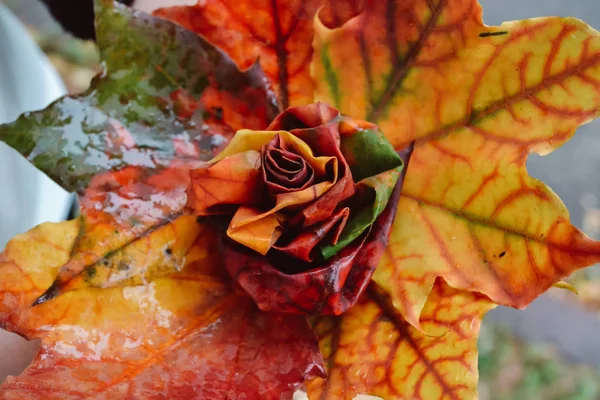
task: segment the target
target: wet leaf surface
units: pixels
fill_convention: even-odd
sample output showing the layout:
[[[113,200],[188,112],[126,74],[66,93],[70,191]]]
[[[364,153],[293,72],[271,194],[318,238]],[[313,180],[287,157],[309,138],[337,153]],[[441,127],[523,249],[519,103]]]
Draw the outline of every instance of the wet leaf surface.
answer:
[[[217,238],[214,233],[202,236],[186,253],[186,266],[181,272],[156,280],[144,286],[129,286],[103,290],[85,289],[70,292],[42,305],[31,307],[31,303],[54,279],[61,265],[69,259],[79,231],[78,220],[56,224],[44,224],[12,240],[0,257],[0,326],[30,339],[41,338],[42,348],[33,363],[19,377],[9,377],[0,388],[0,399],[44,398],[48,399],[180,398],[242,399],[249,398],[277,399],[289,396],[308,377],[323,376],[322,361],[316,340],[304,316],[268,314],[259,311],[249,298],[234,287],[224,271],[214,243]]]
[[[100,173],[135,166],[150,170],[159,170],[168,166],[172,159],[209,160],[220,145],[239,128],[238,115],[250,116],[242,127],[253,129],[265,128],[276,113],[259,69],[241,73],[226,56],[196,35],[166,21],[130,10],[106,0],[99,0],[97,4],[98,45],[105,71],[94,80],[88,92],[78,97],[64,97],[43,111],[25,114],[14,123],[0,127],[0,139],[16,149],[35,165],[67,190],[83,192],[93,177]]]
[[[23,115],[14,123],[0,127],[0,139],[13,147],[67,190],[73,190],[80,194],[82,225],[77,244],[54,284],[40,301],[45,301],[67,290],[72,279],[79,281],[95,273],[99,265],[112,265],[112,252],[121,252],[128,246],[140,246],[136,242],[146,240],[166,225],[175,226],[185,204],[185,190],[189,183],[189,170],[204,160],[212,158],[240,126],[242,116],[246,127],[265,128],[274,116],[276,108],[262,73],[257,68],[243,73],[221,52],[194,34],[166,21],[103,0],[96,3],[98,32],[97,39],[105,71],[94,80],[88,92],[78,97],[64,97],[43,111]],[[126,276],[138,271],[130,270]]]

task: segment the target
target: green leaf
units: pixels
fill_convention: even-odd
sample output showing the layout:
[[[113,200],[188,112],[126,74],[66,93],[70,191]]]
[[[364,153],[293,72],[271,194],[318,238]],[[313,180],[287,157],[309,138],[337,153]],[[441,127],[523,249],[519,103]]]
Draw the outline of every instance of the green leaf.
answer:
[[[379,130],[363,129],[349,135],[341,135],[341,150],[351,170],[354,181],[359,181],[357,185],[358,195],[351,205],[351,216],[336,244],[322,247],[321,252],[325,259],[329,259],[360,236],[370,227],[385,208],[404,166],[403,161],[385,137]]]
[[[382,133],[378,130],[365,129],[367,130],[361,130],[351,135],[342,135],[341,140],[341,150],[350,167],[355,182],[404,165],[402,160]]]
[[[400,176],[403,166],[401,166],[364,179],[357,183],[358,197],[362,200],[358,203],[364,206],[352,207],[352,214],[341,235],[338,241],[335,245],[329,245],[321,248],[321,252],[325,259],[330,258],[365,232],[376,220],[385,208]]]
[[[138,166],[158,171],[177,156],[176,142],[194,146],[198,150],[193,158],[210,159],[214,149],[238,128],[227,120],[229,103],[224,99],[222,104],[206,103],[204,96],[213,94],[212,98],[235,99],[235,104],[243,104],[253,110],[255,115],[265,114],[264,125],[276,114],[275,99],[267,88],[262,72],[255,68],[243,73],[221,52],[193,33],[166,21],[137,12],[106,0],[97,0],[95,5],[98,44],[105,71],[93,80],[90,90],[80,96],[62,98],[42,111],[25,114],[12,124],[0,126],[0,139],[16,150],[67,190],[82,192],[91,178],[98,173],[118,170],[128,166]],[[186,101],[199,108],[198,112],[188,115],[181,112],[181,99],[175,94],[181,94]]]

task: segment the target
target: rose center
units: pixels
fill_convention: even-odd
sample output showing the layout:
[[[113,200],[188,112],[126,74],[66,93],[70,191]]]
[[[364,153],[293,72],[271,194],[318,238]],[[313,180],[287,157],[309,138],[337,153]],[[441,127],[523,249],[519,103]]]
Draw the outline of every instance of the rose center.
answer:
[[[265,182],[270,193],[275,194],[302,190],[312,185],[315,179],[313,167],[301,156],[291,151],[278,146],[269,145],[264,151],[263,162],[265,177]],[[275,144],[280,145],[280,143]]]

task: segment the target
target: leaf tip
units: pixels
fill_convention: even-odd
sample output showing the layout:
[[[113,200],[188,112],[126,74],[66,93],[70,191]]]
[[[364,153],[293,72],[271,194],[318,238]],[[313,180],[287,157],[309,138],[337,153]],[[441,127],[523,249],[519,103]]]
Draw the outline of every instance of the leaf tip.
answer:
[[[567,290],[575,294],[575,295],[579,295],[579,293],[576,287],[569,283],[565,281],[560,281],[551,286],[555,287],[553,288],[563,289]]]
[[[48,301],[53,299],[58,296],[60,290],[59,286],[56,281],[49,287],[49,288],[32,303],[32,307],[34,307],[38,305],[40,305]]]

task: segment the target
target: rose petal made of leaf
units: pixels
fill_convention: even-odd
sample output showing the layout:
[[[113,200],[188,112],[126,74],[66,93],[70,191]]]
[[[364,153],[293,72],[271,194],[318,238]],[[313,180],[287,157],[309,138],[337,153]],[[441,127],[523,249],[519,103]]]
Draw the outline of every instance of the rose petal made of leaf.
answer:
[[[237,242],[255,251],[264,256],[275,243],[283,233],[281,223],[284,219],[284,216],[273,213],[266,214],[255,208],[245,206],[241,206],[235,213],[227,230],[227,236]],[[249,219],[253,222],[248,223]]]
[[[384,290],[376,286],[371,286],[358,304],[341,317],[319,317],[314,324],[326,362],[328,379],[316,379],[307,383],[309,399],[322,400],[351,400],[359,393],[373,395],[388,400],[471,399],[477,397],[478,370],[477,365],[477,342],[479,330],[484,314],[495,306],[489,299],[482,295],[456,290],[441,281],[436,284],[423,311],[422,318],[423,327],[432,334],[426,335],[406,322]]]
[[[283,245],[274,246],[275,249],[295,258],[305,261],[312,262],[315,258],[315,250],[320,243],[326,238],[330,238],[331,243],[337,243],[350,214],[350,210],[347,206],[336,211],[330,218],[316,225],[306,228],[295,234],[292,241]]]
[[[339,131],[341,120],[339,111],[323,103],[314,103],[309,105],[290,108],[277,116],[268,129],[289,131],[293,136],[297,137],[308,145],[317,154],[335,157],[340,164],[337,182],[327,193],[302,210],[293,220],[295,224],[307,227],[325,220],[330,217],[340,202],[352,196],[355,192],[354,183],[350,169],[340,149],[340,135]]]
[[[339,299],[349,274],[355,263],[361,246],[366,241],[364,236],[357,243],[343,249],[324,266],[315,268],[311,263],[288,257],[281,257],[277,255],[262,256],[251,250],[227,243],[223,245],[225,267],[233,278],[253,299],[260,309],[270,312],[293,313],[301,313],[311,315],[341,313],[352,304],[341,303]],[[354,302],[360,293],[350,293]],[[355,268],[365,268],[361,264]]]
[[[550,188],[526,174],[526,158],[533,151],[544,155],[565,143],[579,126],[597,116],[600,109],[600,35],[576,19],[546,18],[507,23],[497,27],[485,27],[481,21],[481,9],[475,0],[397,1],[368,2],[365,12],[338,29],[328,29],[316,20],[314,71],[318,81],[317,98],[330,101],[344,113],[377,123],[395,147],[416,139],[415,151],[408,172],[388,250],[373,279],[392,295],[395,305],[414,326],[418,326],[420,313],[437,277],[443,277],[451,287],[482,292],[498,303],[522,308],[553,284],[574,271],[600,260],[600,244],[590,240],[570,224],[567,210]]]
[[[323,314],[341,315],[354,305],[369,283],[372,275],[386,247],[401,191],[404,174],[402,174],[390,199],[389,204],[367,233],[342,249],[336,255],[320,265],[276,253],[272,253],[266,257],[258,255],[250,250],[231,245],[227,240],[223,240],[223,254],[225,267],[229,273],[252,298],[262,310],[289,313],[303,313],[312,315]],[[400,153],[407,163],[413,148],[409,147]]]
[[[274,195],[287,192],[302,190],[312,185],[316,179],[322,180],[326,177],[316,177],[313,169],[310,163],[300,155],[295,152],[293,146],[289,146],[281,136],[277,135],[262,151],[263,171],[263,178],[268,190],[269,194]]]
[[[207,164],[200,168],[191,171],[191,181],[187,191],[187,207],[192,209],[195,215],[208,215],[231,211],[228,207],[244,204],[260,203],[264,190],[264,184],[261,169],[261,154],[253,150],[231,155],[214,164]]]
[[[319,156],[301,139],[285,131],[258,131],[240,130],[219,156],[209,162],[210,165],[192,172],[192,183],[188,191],[188,206],[197,215],[208,215],[212,213],[211,208],[228,205],[261,204],[271,200],[264,198],[263,176],[260,170],[260,157],[257,152],[264,147],[277,135],[287,148],[292,149],[310,165],[315,175],[316,184],[299,191],[285,192],[274,195],[274,205],[269,209],[261,211],[256,207],[241,207],[236,211],[227,231],[228,236],[238,242],[246,245],[262,254],[266,253],[280,234],[278,219],[273,216],[282,211],[295,210],[299,207],[310,203],[322,196],[338,183],[339,162],[335,156]],[[222,190],[226,185],[228,190]]]
[[[343,132],[342,129],[348,129],[351,127],[346,126],[340,128],[341,138],[341,150],[352,172],[353,179],[357,182],[369,177],[372,177],[381,173],[401,167],[403,163],[396,151],[387,140],[383,134],[375,128],[367,129],[362,129],[358,127],[351,132]],[[349,125],[353,122],[346,119],[340,125]]]
[[[353,215],[345,226],[337,242],[325,246],[321,248],[321,252],[325,259],[328,259],[357,238],[370,227],[384,210],[387,205],[391,195],[401,174],[402,167],[399,167],[362,180],[357,185],[357,191],[370,201],[366,204],[361,204],[362,208]]]
[[[320,153],[318,148],[316,152],[302,140],[291,133],[283,131],[283,132],[278,133],[283,146],[288,149],[301,156],[312,168],[315,173],[316,179],[317,181],[327,179],[336,182],[339,168],[338,166],[338,162],[335,157],[326,153]],[[332,174],[331,178],[328,174]]]
[[[12,240],[0,257],[0,326],[29,338],[41,338],[42,346],[37,357],[21,376],[8,378],[0,387],[0,399],[43,398],[47,399],[122,398],[250,398],[272,399],[291,398],[293,391],[306,379],[324,375],[317,342],[305,318],[300,316],[268,314],[258,311],[248,298],[236,292],[223,271],[218,253],[214,251],[215,234],[203,236],[190,250],[190,261],[183,271],[143,286],[71,292],[34,308],[29,306],[53,280],[61,265],[69,259],[78,234],[77,220],[58,224],[44,224]]]
[[[274,206],[266,210],[255,207],[240,207],[235,213],[226,234],[234,240],[247,246],[264,255],[273,245],[281,233],[279,219],[275,214],[284,211],[295,210],[299,207],[311,203],[336,185],[338,181],[339,160],[332,156],[317,156],[308,145],[297,137],[285,131],[256,131],[240,130],[231,142],[216,159],[211,161],[211,166],[192,173],[192,184],[188,192],[188,205],[196,215],[206,215],[210,213],[210,207],[229,204],[261,204],[270,201],[259,191],[264,190],[263,175],[259,171],[260,157],[250,163],[241,163],[249,158],[240,154],[257,154],[256,152],[267,145],[277,134],[286,148],[292,150],[311,166],[317,183],[302,190],[285,192],[274,195]],[[238,165],[251,164],[257,168],[242,168],[252,172],[251,179],[239,179],[234,176],[246,174],[232,174],[239,169]],[[209,173],[213,169],[220,172],[218,179],[214,179]],[[240,188],[230,191],[229,185],[239,183]],[[227,190],[222,189],[227,184]],[[222,179],[222,175],[227,179]]]
[[[322,152],[320,148],[316,148],[316,152],[305,142],[296,136],[285,130],[268,128],[271,130],[261,131],[254,131],[246,129],[239,130],[222,152],[212,159],[209,163],[214,164],[232,155],[244,152],[251,151],[260,152],[263,147],[267,146],[272,139],[278,135],[300,155],[312,165],[316,172],[322,175],[326,175],[328,163],[332,160],[333,154],[328,154],[332,152]]]
[[[277,194],[275,197],[275,206],[266,211],[263,211],[259,209],[253,208],[251,213],[249,207],[241,207],[237,210],[232,219],[227,231],[227,235],[231,238],[246,245],[254,243],[251,248],[259,253],[264,255],[274,243],[272,235],[273,231],[270,229],[265,230],[266,225],[274,229],[277,225],[275,215],[286,210],[295,209],[310,203],[322,196],[331,188],[334,187],[335,181],[325,181],[316,184],[306,189],[300,191]],[[262,233],[268,236],[256,236]],[[268,243],[270,243],[268,248],[263,247]],[[270,222],[265,222],[266,218]],[[333,179],[337,179],[336,175]]]

